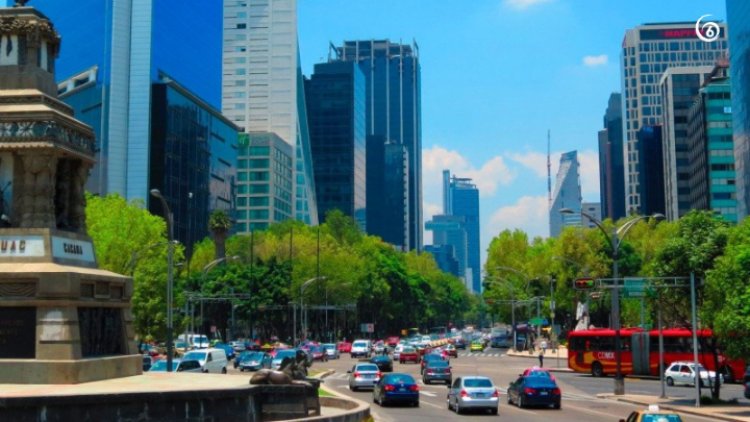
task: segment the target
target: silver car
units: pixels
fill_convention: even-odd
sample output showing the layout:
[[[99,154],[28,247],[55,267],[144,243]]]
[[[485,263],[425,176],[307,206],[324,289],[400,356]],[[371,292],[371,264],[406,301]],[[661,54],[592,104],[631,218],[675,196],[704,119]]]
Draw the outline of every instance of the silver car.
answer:
[[[335,344],[329,343],[327,344],[323,344],[322,346],[329,360],[330,359],[338,359],[340,358],[340,354]]]
[[[349,374],[349,389],[352,391],[356,391],[362,388],[373,388],[380,381],[381,373],[376,365],[371,363],[361,363],[355,365],[351,370],[346,372]]]
[[[458,415],[468,409],[476,409],[489,410],[493,414],[497,414],[499,402],[499,392],[490,379],[486,377],[476,376],[459,377],[454,380],[448,393],[448,408],[454,410]]]

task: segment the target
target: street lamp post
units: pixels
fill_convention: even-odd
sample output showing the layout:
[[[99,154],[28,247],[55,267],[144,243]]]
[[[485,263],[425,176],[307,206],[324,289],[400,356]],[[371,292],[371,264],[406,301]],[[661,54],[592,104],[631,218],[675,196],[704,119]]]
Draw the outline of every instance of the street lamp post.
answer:
[[[174,246],[174,226],[173,215],[164,197],[158,189],[151,189],[150,194],[161,201],[163,209],[166,214],[167,230],[168,234],[167,277],[167,320],[166,324],[167,338],[167,372],[172,372],[173,357],[174,353],[173,334],[173,268]]]
[[[307,329],[307,322],[306,313],[304,310],[304,299],[303,294],[305,289],[311,284],[316,281],[321,280],[325,280],[328,278],[324,276],[317,276],[302,283],[300,287],[300,323],[302,326],[302,334],[306,337]]]
[[[614,286],[611,297],[612,321],[612,328],[615,332],[615,351],[616,371],[614,383],[614,395],[624,395],[624,379],[622,375],[621,362],[620,312],[619,305],[619,290],[618,286],[619,270],[619,250],[622,240],[630,229],[641,220],[650,218],[659,219],[665,219],[664,214],[656,213],[651,216],[643,216],[637,217],[625,223],[620,228],[614,227],[613,228],[610,236],[600,220],[581,210],[579,213],[593,222],[604,235],[611,247],[611,255],[613,262],[612,276],[614,281]],[[574,214],[577,212],[568,208],[562,208],[558,211],[562,214]]]

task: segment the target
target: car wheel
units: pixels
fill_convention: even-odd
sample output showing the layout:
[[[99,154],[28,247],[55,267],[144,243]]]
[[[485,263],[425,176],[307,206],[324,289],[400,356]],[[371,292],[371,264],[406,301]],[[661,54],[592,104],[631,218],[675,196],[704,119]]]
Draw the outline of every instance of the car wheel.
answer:
[[[454,407],[455,413],[461,415],[463,411],[460,406],[457,400],[456,403]]]
[[[555,409],[560,410],[561,408],[561,404],[562,403],[558,402],[553,405],[554,410]]]
[[[509,405],[513,403],[511,397],[511,396],[508,391],[506,394],[507,394],[507,404],[509,404]]]
[[[604,373],[603,372],[603,368],[600,362],[594,362],[592,365],[592,370],[591,368],[592,376],[595,377],[602,377]]]
[[[420,407],[420,403],[419,401],[415,401],[413,404],[414,407]]]
[[[674,386],[674,379],[673,381],[672,377],[667,377],[666,380],[666,384],[669,386]]]
[[[244,368],[240,368],[240,371],[243,372],[244,372]]]
[[[227,374],[227,370],[226,367],[223,367],[221,373],[223,374]]]
[[[517,403],[518,408],[524,408],[523,397],[519,395],[519,397]]]

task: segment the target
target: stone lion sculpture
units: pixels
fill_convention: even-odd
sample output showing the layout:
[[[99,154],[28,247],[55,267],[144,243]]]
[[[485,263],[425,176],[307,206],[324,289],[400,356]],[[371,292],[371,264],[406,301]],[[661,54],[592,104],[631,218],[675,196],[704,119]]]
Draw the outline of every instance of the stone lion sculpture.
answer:
[[[272,385],[299,384],[311,386],[311,384],[306,381],[308,364],[306,355],[304,351],[298,350],[294,358],[288,357],[283,359],[279,370],[261,369],[252,376],[250,380],[250,384],[257,385]]]

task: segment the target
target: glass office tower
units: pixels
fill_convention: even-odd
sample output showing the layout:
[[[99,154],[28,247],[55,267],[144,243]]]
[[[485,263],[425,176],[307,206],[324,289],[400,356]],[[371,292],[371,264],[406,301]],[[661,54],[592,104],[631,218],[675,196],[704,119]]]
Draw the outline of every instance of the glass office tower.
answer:
[[[580,212],[582,205],[582,200],[579,170],[579,162],[577,156],[577,151],[571,151],[561,155],[559,168],[556,178],[556,182],[552,198],[552,202],[549,213],[550,237],[558,237],[564,226],[581,226],[581,217]],[[568,208],[575,212],[571,214],[563,214],[559,211],[563,208]]]
[[[665,214],[664,168],[662,134],[662,125],[656,125],[654,126],[645,126],[640,129],[637,134],[639,156],[641,157],[642,169],[639,173],[641,192],[641,211],[642,215],[652,215],[656,213]]]
[[[313,74],[310,79],[305,81],[305,87],[315,183],[318,214],[323,222],[327,212],[336,208],[355,219],[362,230],[366,232],[366,138],[365,115],[365,83],[364,76],[355,62],[332,62],[315,65]]]
[[[623,41],[620,60],[624,147],[626,212],[645,214],[641,207],[641,182],[652,183],[640,175],[647,170],[641,162],[638,145],[637,133],[643,126],[661,124],[662,104],[658,85],[661,77],[668,68],[687,66],[712,66],[718,58],[725,56],[727,48],[726,33],[726,24],[720,23],[719,37],[716,41],[704,42],[697,37],[695,30],[695,21],[685,22],[651,23],[638,26],[626,31]]]
[[[621,93],[612,93],[609,98],[608,105],[603,119],[604,123],[604,129],[598,132],[600,186],[601,212],[602,216],[616,221],[625,216],[625,197],[623,151]]]
[[[743,0],[727,0],[727,17],[730,28],[730,62],[732,114],[737,198],[737,211],[738,221],[746,218],[750,213],[750,2]]]
[[[329,61],[357,62],[366,80],[366,126],[368,142],[379,139],[385,142],[403,145],[406,155],[408,172],[405,186],[399,187],[389,185],[389,189],[396,188],[399,192],[387,193],[387,197],[400,198],[406,195],[407,201],[406,212],[399,214],[389,212],[395,208],[400,208],[398,203],[392,204],[384,203],[383,198],[368,190],[368,211],[367,232],[384,238],[393,239],[392,227],[406,227],[406,231],[393,240],[387,240],[395,245],[402,245],[407,249],[421,250],[422,242],[421,121],[421,82],[418,46],[392,43],[388,40],[369,40],[365,41],[346,41],[339,47],[330,46]],[[386,177],[392,177],[389,173],[400,171],[401,163],[397,160],[391,160],[398,168],[385,167]],[[383,164],[376,162],[368,154],[367,168],[380,169]]]
[[[443,187],[448,190],[442,194],[447,201],[444,205],[444,214],[453,216],[461,217],[467,238],[467,267],[471,270],[466,272],[467,285],[470,290],[476,293],[481,293],[480,238],[479,205],[479,191],[470,178],[460,178],[455,175],[451,177],[450,171],[443,171],[444,182]],[[433,241],[435,245],[441,244]]]

